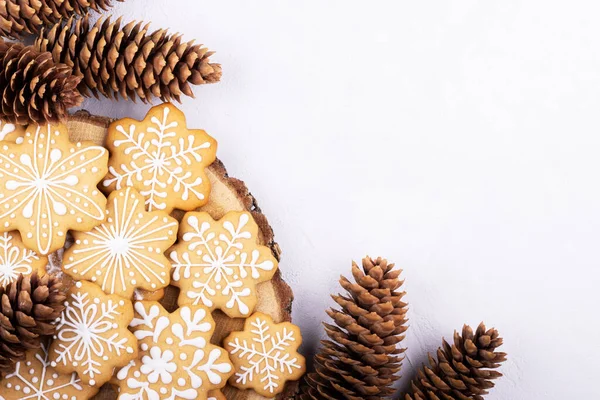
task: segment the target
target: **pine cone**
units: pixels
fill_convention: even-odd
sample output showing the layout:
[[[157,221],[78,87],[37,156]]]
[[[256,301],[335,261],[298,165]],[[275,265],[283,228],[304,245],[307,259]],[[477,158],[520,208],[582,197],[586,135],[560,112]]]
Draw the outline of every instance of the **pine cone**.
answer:
[[[489,389],[494,386],[493,380],[503,375],[495,370],[506,360],[506,354],[494,351],[504,343],[496,329],[486,330],[485,324],[481,323],[475,333],[467,324],[463,328],[461,337],[458,332],[454,332],[454,344],[452,345],[443,340],[443,348],[438,348],[436,361],[430,354],[429,359],[430,367],[424,366],[418,373],[418,377],[411,382],[412,393],[405,395],[404,400],[483,400]]]
[[[327,312],[337,326],[324,323],[326,332],[331,340],[323,341],[323,347],[314,360],[316,372],[308,375],[302,388],[300,399],[304,400],[329,399],[373,400],[386,398],[394,394],[393,383],[399,378],[396,374],[401,368],[401,363],[405,349],[396,346],[404,339],[404,334],[407,329],[406,322],[407,304],[401,300],[405,293],[398,290],[403,283],[398,278],[402,271],[382,258],[375,260],[368,258],[363,259],[362,270],[353,262],[352,273],[357,283],[353,283],[341,276],[340,283],[348,294],[331,296],[342,310],[331,309]]]
[[[41,277],[35,273],[30,276],[23,277],[23,274],[14,282],[5,288],[0,288],[0,371],[6,371],[11,369],[15,362],[23,359],[27,350],[40,348],[42,338],[53,336],[55,332],[55,321],[63,310],[66,297],[62,291],[62,284],[58,279],[50,275],[45,275]]]
[[[209,58],[214,53],[192,42],[183,42],[180,34],[172,35],[165,30],[159,30],[148,34],[149,25],[141,22],[133,22],[121,27],[121,17],[113,22],[108,18],[104,20],[100,19],[91,27],[89,17],[81,19],[71,19],[66,23],[58,23],[48,30],[44,30],[34,44],[38,50],[51,52],[55,62],[62,62],[73,68],[75,74],[83,78],[78,90],[85,96],[92,95],[118,99],[119,95],[125,99],[135,100],[137,96],[145,103],[156,97],[164,101],[179,100],[182,94],[193,97],[190,84],[196,85],[220,81],[222,72],[220,64],[211,64]]]
[[[50,53],[37,51],[31,46],[25,46],[19,43],[9,43],[0,40],[0,91],[2,95],[2,106],[0,110],[0,119],[10,122],[25,125],[32,121],[38,123],[56,122],[65,117],[68,108],[79,105],[83,99],[76,88],[81,78],[73,76],[70,68],[63,64],[55,64]]]
[[[111,6],[111,0],[2,0],[0,3],[0,36],[17,37],[23,34],[38,34],[43,26],[51,25],[58,22],[63,18],[67,18],[74,14],[82,15],[87,13],[90,9],[95,11],[106,10]]]

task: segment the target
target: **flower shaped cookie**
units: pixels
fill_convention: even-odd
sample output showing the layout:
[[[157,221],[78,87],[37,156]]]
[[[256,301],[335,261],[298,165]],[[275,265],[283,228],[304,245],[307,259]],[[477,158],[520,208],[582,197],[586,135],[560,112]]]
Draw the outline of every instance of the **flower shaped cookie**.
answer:
[[[108,130],[107,145],[111,152],[109,164],[109,173],[102,185],[110,191],[133,185],[145,198],[148,211],[163,210],[169,214],[174,208],[185,210],[192,210],[207,203],[210,185],[204,169],[215,161],[217,142],[203,130],[190,130],[186,128],[186,122],[184,114],[169,102],[151,109],[144,120],[123,119],[112,123]]]
[[[89,232],[74,232],[75,244],[65,252],[63,270],[75,279],[85,279],[96,283],[108,294],[117,294],[130,299],[137,287],[152,292],[169,285],[171,265],[164,253],[177,239],[178,222],[163,211],[146,212],[143,197],[134,189],[129,187],[112,193],[108,199],[106,221]]]
[[[173,268],[172,284],[181,288],[178,305],[201,304],[213,310],[220,309],[232,318],[245,317],[251,314],[257,304],[256,284],[269,280],[273,277],[278,265],[269,248],[258,244],[258,227],[249,212],[229,212],[220,220],[214,221],[207,212],[190,212],[185,215],[182,221],[180,231],[180,241],[170,252]]]
[[[241,389],[252,389],[263,396],[271,398],[282,391],[287,380],[299,380],[305,372],[305,358],[298,353],[298,349],[302,342],[302,338],[298,327],[288,322],[277,324],[267,315],[260,313],[256,313],[246,320],[243,332],[234,332],[224,339],[224,346],[227,350],[235,367],[235,373],[229,381],[234,386]]]
[[[214,322],[208,310],[200,306],[183,306],[170,315],[158,302],[135,302],[136,316],[130,326],[139,341],[140,357],[118,372],[117,377],[119,384],[119,400],[195,399],[207,400],[209,391],[213,395],[214,390],[224,387],[233,370],[225,350],[209,343],[215,327]]]
[[[65,125],[50,125],[42,126],[30,125],[21,143],[0,142],[0,231],[19,230],[26,246],[42,255],[46,255],[64,246],[66,232],[70,229],[86,231],[98,225],[104,218],[106,199],[95,187],[107,171],[108,152],[103,147],[82,143],[70,143]]]
[[[92,386],[100,386],[110,380],[116,367],[122,367],[137,357],[137,340],[133,334],[128,331],[128,326],[133,318],[133,308],[130,301],[115,295],[106,295],[97,285],[87,282],[78,282],[70,290],[65,309],[58,322],[56,335],[50,349],[51,366],[61,373],[66,374],[76,372],[83,382]]]

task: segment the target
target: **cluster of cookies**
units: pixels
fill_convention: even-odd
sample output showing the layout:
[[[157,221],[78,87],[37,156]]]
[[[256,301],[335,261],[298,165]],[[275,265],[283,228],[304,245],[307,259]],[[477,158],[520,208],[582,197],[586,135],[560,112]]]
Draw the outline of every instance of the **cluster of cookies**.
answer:
[[[0,235],[0,284],[6,285],[22,274],[44,271],[50,253],[62,249],[69,234],[73,244],[64,251],[62,270],[73,280],[63,313],[57,322],[57,332],[51,343],[31,353],[0,381],[0,399],[90,399],[104,383],[114,384],[122,400],[195,399],[223,399],[220,389],[228,383],[241,389],[251,389],[269,398],[282,391],[285,381],[299,379],[304,372],[304,359],[297,351],[302,339],[298,328],[289,323],[276,324],[269,316],[254,311],[257,303],[256,285],[271,279],[279,266],[270,249],[258,243],[259,228],[249,212],[231,212],[215,222],[206,212],[193,211],[207,203],[211,188],[205,170],[215,159],[217,142],[204,131],[187,129],[184,115],[169,102],[151,109],[143,122],[125,118],[110,125],[105,148],[88,143],[71,143],[65,125],[30,126],[26,129],[5,125],[0,133]],[[220,346],[209,343],[216,328],[210,312],[219,309],[231,318],[246,318],[244,331],[231,333]],[[160,294],[170,284],[179,287],[178,309],[170,313],[157,301],[140,300],[140,293]],[[180,221],[170,215],[175,209],[187,212]]]

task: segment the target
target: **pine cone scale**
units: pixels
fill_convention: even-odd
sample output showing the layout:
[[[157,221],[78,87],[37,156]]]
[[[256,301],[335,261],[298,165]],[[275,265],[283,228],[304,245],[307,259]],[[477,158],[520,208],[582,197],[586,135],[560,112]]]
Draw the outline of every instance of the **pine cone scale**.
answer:
[[[15,362],[24,358],[26,350],[39,348],[41,338],[53,335],[55,331],[54,323],[64,308],[63,304],[65,297],[62,291],[62,285],[59,280],[48,275],[41,277],[35,273],[30,276],[25,277],[21,275],[16,281],[4,288],[0,287],[1,308],[0,317],[0,371],[9,370]]]

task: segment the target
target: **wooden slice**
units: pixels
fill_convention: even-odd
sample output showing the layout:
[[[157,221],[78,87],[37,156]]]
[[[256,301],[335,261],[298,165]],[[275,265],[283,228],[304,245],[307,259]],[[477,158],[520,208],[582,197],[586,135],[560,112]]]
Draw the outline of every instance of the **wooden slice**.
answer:
[[[256,200],[242,181],[228,176],[226,169],[221,161],[217,160],[208,168],[207,172],[212,187],[208,204],[197,210],[207,212],[215,219],[219,219],[226,213],[230,211],[248,211],[252,214],[260,229],[260,242],[270,248],[276,259],[280,259],[281,251],[274,239],[273,231],[258,205]],[[258,300],[257,311],[271,315],[275,322],[291,321],[291,310],[293,298],[292,290],[282,279],[279,270],[271,281],[262,283],[257,286]],[[98,144],[104,145],[108,125],[112,122],[109,118],[93,116],[84,111],[80,111],[70,117],[68,123],[69,133],[72,141],[92,141]],[[244,319],[233,319],[228,317],[220,311],[214,311],[213,316],[216,323],[216,330],[211,342],[220,346],[222,340],[231,332],[243,329]],[[267,399],[250,390],[242,391],[228,385],[222,390],[227,399],[234,400],[250,400]],[[178,289],[174,287],[168,287],[161,302],[170,311],[176,309],[176,302],[178,294]],[[116,393],[110,385],[106,385],[93,400],[116,400]],[[297,391],[298,382],[289,382],[284,391],[276,399],[291,399]],[[148,299],[163,293],[142,293],[141,298]],[[183,212],[176,212],[172,215],[179,220],[183,216]]]

